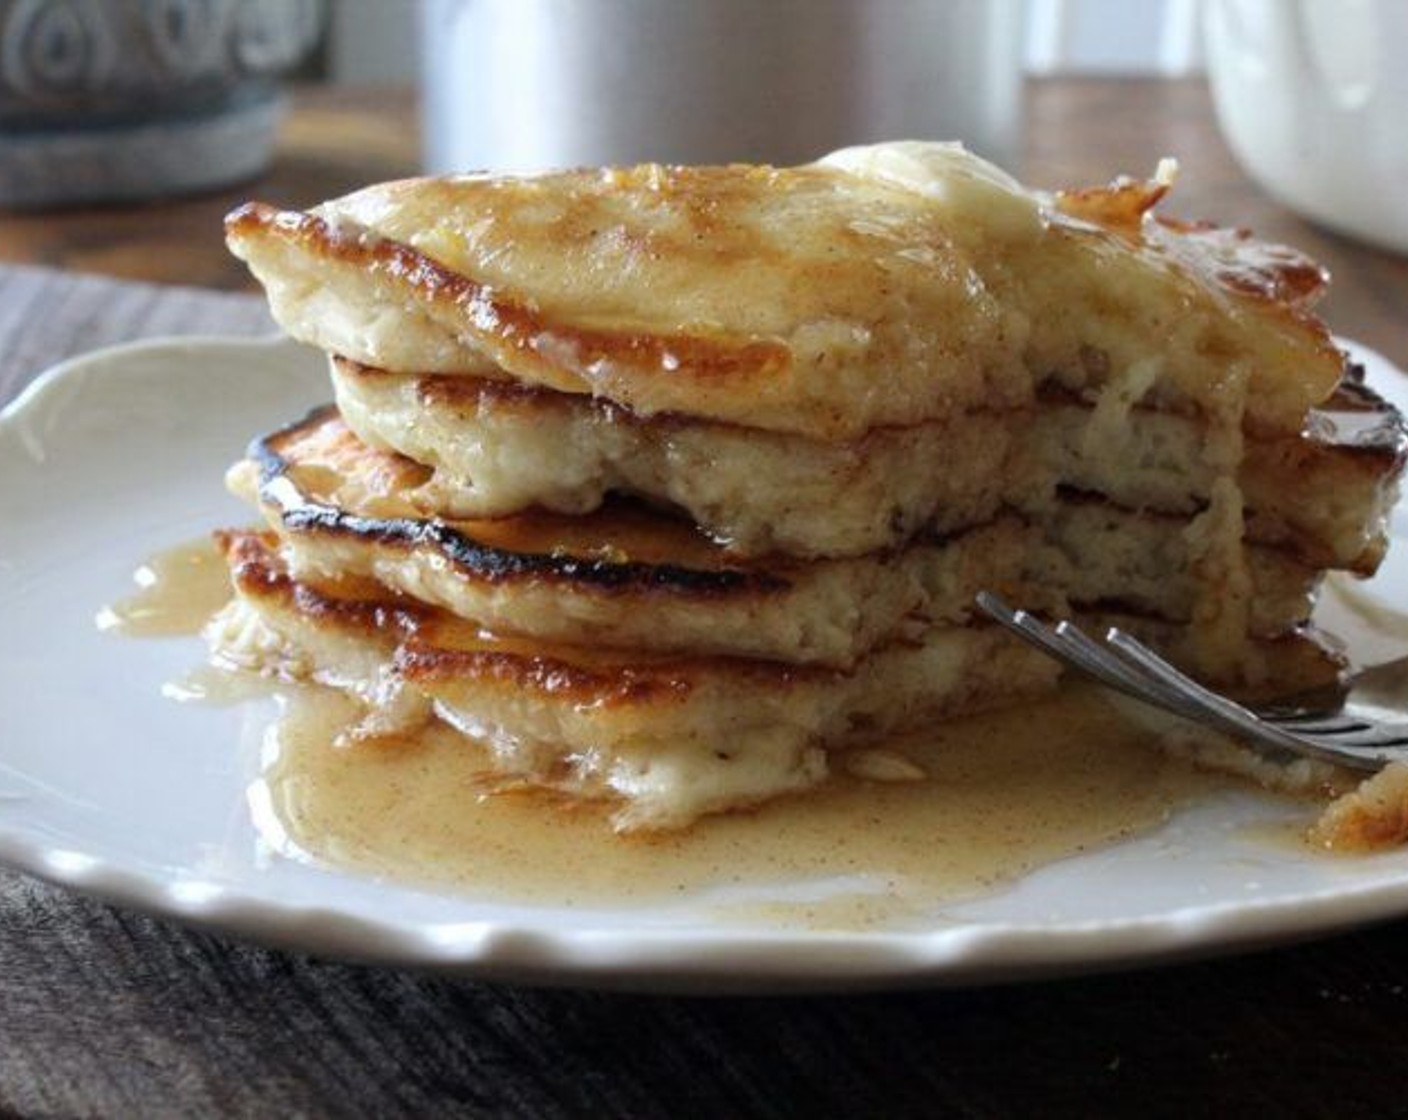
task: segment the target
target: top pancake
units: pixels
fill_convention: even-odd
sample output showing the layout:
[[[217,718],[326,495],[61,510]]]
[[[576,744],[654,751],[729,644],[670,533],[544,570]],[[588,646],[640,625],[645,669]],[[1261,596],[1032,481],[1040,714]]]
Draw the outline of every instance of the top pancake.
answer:
[[[1191,402],[1206,413],[1294,432],[1308,409],[1333,392],[1342,359],[1308,308],[1323,282],[1318,268],[1290,251],[1256,244],[1239,234],[1161,222],[1149,213],[1164,185],[1127,185],[1048,198],[1026,191],[997,169],[949,144],[893,144],[845,151],[806,167],[636,167],[505,178],[468,176],[384,183],[302,214],[250,203],[227,220],[229,243],[267,287],[275,315],[292,336],[369,365],[393,371],[497,376],[610,399],[642,415],[674,413],[833,440],[851,439],[872,428],[1024,403],[1047,378],[1076,389],[1136,386],[1139,394]]]

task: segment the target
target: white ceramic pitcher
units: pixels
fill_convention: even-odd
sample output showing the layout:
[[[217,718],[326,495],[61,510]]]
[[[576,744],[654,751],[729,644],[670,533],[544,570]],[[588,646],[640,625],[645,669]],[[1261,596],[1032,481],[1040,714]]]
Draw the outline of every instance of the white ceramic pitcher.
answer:
[[[1279,201],[1330,228],[1400,252],[1408,252],[1408,0],[1205,0],[1205,28],[1210,76],[1220,123],[1234,153],[1257,182]]]

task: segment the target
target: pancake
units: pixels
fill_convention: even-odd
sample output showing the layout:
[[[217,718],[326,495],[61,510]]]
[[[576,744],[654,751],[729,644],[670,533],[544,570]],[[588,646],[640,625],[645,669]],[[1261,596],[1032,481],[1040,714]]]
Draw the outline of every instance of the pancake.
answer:
[[[250,456],[231,472],[232,489],[261,508],[283,542],[282,557],[299,580],[362,576],[504,634],[629,649],[733,655],[845,667],[880,645],[938,623],[966,623],[979,589],[1053,613],[1110,605],[1175,622],[1190,623],[1202,596],[1183,518],[1129,512],[1098,500],[1068,494],[1039,526],[1009,512],[955,535],[919,540],[895,552],[808,562],[780,555],[744,558],[707,537],[689,523],[639,505],[617,502],[577,517],[533,511],[501,519],[472,521],[422,517],[414,502],[424,470],[404,457],[363,446],[333,410],[325,409],[252,445]],[[1193,666],[1240,665],[1243,639],[1286,632],[1307,619],[1318,573],[1281,549],[1249,549],[1252,595],[1250,629],[1227,650],[1199,652]]]
[[[296,681],[313,681],[345,691],[365,703],[368,717],[350,739],[408,735],[438,716],[490,750],[505,782],[524,782],[587,797],[611,797],[621,804],[613,820],[623,830],[683,827],[703,813],[742,807],[814,785],[828,773],[825,750],[866,743],[926,722],[1049,689],[1059,671],[1052,661],[994,626],[934,628],[919,640],[888,645],[846,672],[743,659],[648,655],[503,640],[424,605],[354,581],[319,587],[289,579],[264,536],[238,533],[224,535],[236,596],[206,631],[219,658],[227,664]]]
[[[251,202],[227,219],[227,241],[265,286],[275,317],[292,337],[379,369],[501,378],[611,400],[642,416],[671,413],[841,442],[873,429],[1026,404],[1042,383],[1186,403],[1226,424],[1247,416],[1270,430],[1298,432],[1307,409],[1329,398],[1341,375],[1343,358],[1310,308],[1324,284],[1322,271],[1293,250],[1256,243],[1243,234],[1159,220],[1151,211],[1167,190],[1168,179],[1048,197],[1026,190],[1001,171],[953,145],[908,143],[847,150],[801,168],[639,166],[516,177],[460,176],[379,184],[302,214]]]
[[[851,443],[833,443],[676,416],[645,419],[607,401],[468,376],[393,374],[334,357],[331,371],[339,412],[364,443],[395,450],[433,469],[412,500],[427,512],[462,518],[499,517],[536,505],[571,515],[594,510],[612,493],[634,494],[681,511],[739,554],[781,552],[800,557],[856,555],[901,545],[919,533],[943,534],[990,520],[1004,504],[1037,515],[1066,488],[1103,495],[1125,508],[1190,515],[1207,506],[1220,468],[1207,459],[1207,430],[1196,415],[1135,406],[1108,438],[1092,439],[1094,407],[1074,394],[1048,388],[1028,409],[973,413],[933,423],[877,428]],[[1401,419],[1380,397],[1348,379],[1325,404],[1311,412],[1304,433],[1248,437],[1236,478],[1245,497],[1247,539],[1288,548],[1307,564],[1373,571],[1386,543],[1386,518],[1408,442]]]
[[[1001,467],[1010,447],[1012,422],[1008,413],[976,412],[920,425],[878,428],[851,442],[829,443],[794,435],[669,415],[644,419],[608,401],[482,378],[387,373],[334,358],[331,371],[339,410],[350,427],[368,444],[395,450],[436,469],[422,487],[424,506],[450,516],[493,518],[536,505],[571,515],[596,509],[611,492],[633,494],[676,508],[741,554],[782,552],[801,557],[858,555],[902,544],[922,530],[941,533],[988,520],[1000,506]]]
[[[1324,569],[1375,570],[1408,447],[1402,418],[1364,388],[1313,311],[1327,277],[1297,251],[1154,213],[1173,176],[1050,195],[1031,191],[955,145],[902,143],[844,150],[806,167],[644,167],[411,180],[372,187],[303,213],[250,202],[227,218],[227,241],[261,282],[284,330],[330,354],[337,404],[256,442],[228,478],[269,526],[222,536],[236,594],[207,632],[221,662],[351,693],[364,709],[347,742],[363,750],[441,719],[490,752],[502,782],[616,800],[620,829],[669,828],[821,782],[831,753],[1054,687],[1056,664],[973,614],[973,594],[984,588],[1026,608],[1125,628],[1204,680],[1244,698],[1263,698],[1333,685],[1343,664],[1306,622]]]
[[[345,736],[344,747],[377,750],[378,741],[413,735],[431,719],[440,719],[492,754],[502,788],[524,784],[618,803],[612,820],[622,832],[684,827],[705,813],[739,809],[814,786],[827,777],[830,754],[1051,689],[1059,671],[1056,663],[994,626],[933,627],[915,640],[888,644],[846,671],[733,658],[657,655],[507,640],[420,603],[353,579],[318,585],[293,580],[281,566],[269,534],[223,534],[236,596],[206,629],[217,658],[224,664],[295,682],[313,682],[346,692],[362,703],[365,718]],[[1314,687],[1332,676],[1337,664],[1307,632],[1255,644],[1276,679]],[[1131,626],[1144,637],[1173,638],[1167,625],[1109,614],[1100,621]]]

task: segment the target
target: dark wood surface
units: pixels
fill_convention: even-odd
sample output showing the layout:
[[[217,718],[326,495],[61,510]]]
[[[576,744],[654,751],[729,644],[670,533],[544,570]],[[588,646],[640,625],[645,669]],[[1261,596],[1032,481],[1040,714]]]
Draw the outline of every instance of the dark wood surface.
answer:
[[[1408,922],[1233,957],[1034,984],[842,997],[691,999],[510,988],[332,962],[241,945],[87,900],[14,873],[0,872],[0,1113],[70,1116],[263,1115],[900,1115],[1380,1116],[1408,1111]],[[1193,82],[1056,81],[1032,89],[1026,176],[1046,186],[1149,170],[1160,155],[1178,154],[1185,167],[1171,210],[1245,225],[1314,250],[1338,275],[1328,313],[1334,326],[1408,365],[1408,263],[1313,229],[1267,200],[1238,172],[1216,134],[1203,87]],[[246,188],[171,205],[0,219],[0,259],[172,283],[241,289],[247,282],[219,245],[218,216],[248,194],[297,205],[415,168],[415,139],[410,99],[367,95],[341,102],[310,94],[290,120],[276,169]],[[259,330],[263,313],[237,296],[125,287],[23,270],[0,275],[0,402],[54,358],[121,337],[194,328],[225,314],[233,330]],[[84,300],[76,326],[58,331],[53,307]]]
[[[369,183],[416,174],[419,158],[419,137],[413,97],[403,90],[337,91],[310,89],[299,94],[281,129],[274,161],[268,172],[254,181],[191,198],[57,212],[0,213],[0,262],[36,264],[138,280],[250,291],[256,288],[243,264],[224,249],[221,219],[231,208],[253,197],[294,207],[306,207]]]

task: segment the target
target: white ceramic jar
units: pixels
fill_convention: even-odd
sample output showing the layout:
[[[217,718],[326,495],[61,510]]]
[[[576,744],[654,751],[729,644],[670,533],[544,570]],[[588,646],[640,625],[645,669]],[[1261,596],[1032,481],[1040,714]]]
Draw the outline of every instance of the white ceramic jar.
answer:
[[[1205,0],[1205,26],[1209,71],[1219,120],[1231,147],[1249,174],[1279,201],[1330,228],[1400,252],[1408,252],[1408,28],[1408,0]]]
[[[848,144],[899,138],[958,139],[1000,163],[1016,158],[1023,0],[425,0],[423,16],[427,163],[433,172],[475,169],[511,170],[648,161],[702,163],[737,161],[800,162]]]

